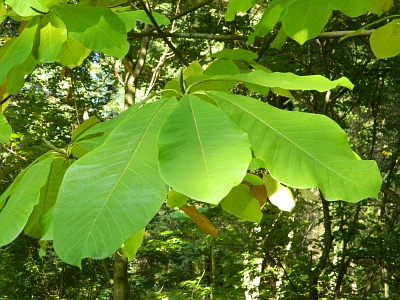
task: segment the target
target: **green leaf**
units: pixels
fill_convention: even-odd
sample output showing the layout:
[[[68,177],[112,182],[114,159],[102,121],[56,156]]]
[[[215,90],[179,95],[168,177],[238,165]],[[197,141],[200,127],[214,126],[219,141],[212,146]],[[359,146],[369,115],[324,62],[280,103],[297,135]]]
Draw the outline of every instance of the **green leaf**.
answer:
[[[247,45],[253,44],[256,36],[264,36],[270,33],[280,19],[283,11],[287,4],[291,0],[273,0],[268,6],[259,22],[254,28],[254,32],[250,35],[248,40]]]
[[[288,188],[283,186],[277,181],[270,176],[271,175],[264,174],[264,182],[267,193],[268,198],[273,205],[277,206],[280,210],[290,212],[294,209],[295,205],[294,198],[292,192]]]
[[[220,203],[222,209],[230,213],[243,220],[253,222],[260,223],[262,217],[262,213],[260,209],[260,205],[257,199],[253,198],[250,193],[250,189],[247,185],[241,184],[240,185],[233,187],[229,193]]]
[[[193,95],[185,95],[163,125],[158,141],[160,151],[159,156],[159,163],[161,175],[165,182],[178,192],[197,200],[217,205],[222,198],[228,194],[232,187],[239,184],[245,175],[248,166],[251,160],[251,153],[247,135],[242,131],[221,111],[213,105],[208,103]]]
[[[250,60],[257,59],[257,54],[251,51],[243,49],[225,49],[218,52],[211,54],[210,57],[221,58],[229,59],[230,60]]]
[[[69,68],[73,68],[82,64],[83,60],[89,55],[91,51],[77,41],[67,36],[67,39],[63,45],[55,60],[64,66],[68,66]]]
[[[227,11],[225,15],[225,20],[228,21],[233,21],[237,12],[245,12],[253,6],[257,1],[258,0],[230,0],[227,7]]]
[[[24,229],[24,233],[34,238],[40,239],[45,232],[41,222],[41,218],[54,206],[62,180],[66,171],[70,165],[70,162],[66,160],[63,157],[59,156],[53,160],[47,181],[40,191],[40,199],[38,204],[34,208],[32,212],[29,217]]]
[[[286,44],[287,36],[285,32],[282,27],[281,27],[277,35],[273,41],[271,42],[270,47],[271,48],[279,50],[281,50],[284,45]]]
[[[38,60],[43,63],[50,63],[54,62],[63,45],[67,38],[67,30],[65,24],[53,13],[49,13],[44,16],[41,21],[40,26],[40,43],[38,53]]]
[[[132,30],[132,29],[136,27],[136,22],[138,21],[143,23],[152,25],[151,21],[148,17],[145,11],[141,10],[136,10],[132,11],[129,11],[116,14],[121,18],[124,23],[126,28],[126,32],[128,32]],[[171,23],[169,19],[165,16],[161,14],[155,12],[151,12],[155,20],[159,26],[165,25],[166,26],[170,24]]]
[[[95,116],[92,116],[88,119],[84,121],[81,125],[72,132],[71,141],[72,142],[73,142],[79,138],[82,134],[95,125],[101,122],[100,118],[98,116],[94,115]]]
[[[262,159],[258,158],[252,158],[252,160],[248,168],[250,170],[256,170],[262,168],[266,168],[265,162]]]
[[[211,63],[204,71],[203,73],[206,75],[212,76],[219,75],[235,75],[240,73],[240,72],[237,66],[232,60],[228,59],[217,59]]]
[[[23,16],[33,16],[41,14],[31,9],[31,7],[32,7],[42,12],[46,12],[49,10],[47,6],[46,5],[44,0],[23,0],[25,1],[17,0],[6,0],[5,3],[9,5],[18,15]]]
[[[3,114],[4,113],[0,113],[0,143],[7,143],[12,133],[12,129],[10,125],[7,120]]]
[[[222,75],[214,76],[206,80],[229,80],[238,81],[255,84],[266,87],[276,88],[277,87],[289,90],[316,90],[320,92],[326,91],[339,86],[343,86],[352,89],[354,85],[345,77],[342,77],[337,80],[331,81],[325,77],[319,75],[299,76],[292,73],[282,73],[278,72],[270,73],[260,70],[256,70],[256,71],[234,75]]]
[[[280,110],[262,102],[248,97],[225,94],[220,92],[208,92],[207,95],[213,99],[239,126],[249,134],[250,139],[255,156],[264,160],[272,177],[289,186],[299,188],[308,188],[318,186],[327,200],[336,200],[341,199],[346,201],[355,202],[368,197],[377,197],[382,182],[380,174],[375,161],[357,160],[349,146],[345,132],[334,122],[326,116]]]
[[[198,61],[194,61],[188,65],[183,71],[183,79],[187,79],[188,77],[195,76],[199,76],[203,75],[203,70],[201,66]]]
[[[141,229],[126,240],[123,245],[122,250],[125,256],[127,257],[128,261],[133,261],[136,256],[136,254],[141,245],[145,231],[145,229]]]
[[[319,35],[327,23],[333,10],[323,1],[319,0],[295,0],[290,2],[283,16],[282,20],[283,28],[287,35],[302,45],[307,41]]]
[[[7,76],[8,86],[6,91],[10,94],[18,94],[23,87],[25,83],[25,76],[32,73],[36,67],[36,66],[38,62],[31,53],[24,62],[11,68]]]
[[[0,236],[0,246],[6,245],[15,239],[23,229],[35,205],[39,202],[40,192],[41,188],[46,182],[49,171],[55,154],[54,154],[29,166],[28,169],[20,181],[12,190],[9,198],[6,204],[0,213],[0,228],[2,228],[2,233]]]
[[[175,191],[176,190],[171,189],[167,197],[167,202],[168,206],[172,207],[176,207],[179,208],[186,204],[188,200],[188,196],[185,195]]]
[[[35,39],[39,21],[39,17],[34,17],[25,27],[20,36],[11,40],[6,42],[0,49],[0,84],[4,81],[5,77],[12,67],[22,64],[28,57],[31,53],[35,43]],[[10,43],[7,47],[6,45]]]
[[[264,183],[263,179],[256,175],[249,173],[247,173],[244,178],[243,181],[245,181],[251,183],[253,185],[263,185]]]
[[[53,9],[58,16],[64,23],[68,30],[68,36],[73,39],[79,42],[87,48],[96,51],[102,51],[106,49],[121,48],[125,46],[127,42],[126,39],[127,39],[124,22],[110,9],[101,7],[69,5],[56,5]]]
[[[76,161],[67,171],[61,186],[54,211],[54,247],[60,258],[70,264],[79,266],[82,259],[86,257],[93,258],[104,258],[115,252],[127,238],[147,225],[159,209],[164,201],[167,194],[167,187],[160,176],[158,168],[156,140],[160,129],[166,118],[176,104],[176,99],[169,100],[163,99],[151,104],[147,104],[130,115],[112,131],[102,145]]]
[[[379,16],[384,13],[388,11],[393,5],[393,0],[374,0],[370,5],[367,10],[378,15]]]
[[[373,3],[373,2],[377,0],[327,0],[327,3],[330,8],[341,11],[344,14],[350,17],[354,18],[367,13],[368,9]]]
[[[376,57],[382,59],[396,56],[396,55],[400,54],[400,19],[397,19],[379,28],[372,33],[370,39],[371,48],[373,52]]]

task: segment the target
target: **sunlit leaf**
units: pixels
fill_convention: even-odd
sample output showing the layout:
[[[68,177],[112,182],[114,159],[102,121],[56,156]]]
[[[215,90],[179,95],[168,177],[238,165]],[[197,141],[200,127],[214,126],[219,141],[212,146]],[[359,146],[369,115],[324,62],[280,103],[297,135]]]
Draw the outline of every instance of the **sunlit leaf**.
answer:
[[[378,15],[380,15],[388,11],[393,5],[393,0],[374,0],[370,5],[367,10]]]
[[[130,261],[134,260],[136,256],[136,254],[141,245],[145,231],[145,229],[141,229],[126,240],[123,245],[122,250],[125,256]]]
[[[133,108],[134,112],[117,125],[101,145],[75,162],[67,171],[60,189],[54,212],[54,247],[60,258],[71,264],[79,266],[82,259],[86,257],[95,258],[103,258],[112,254],[121,246],[123,242],[136,232],[144,228],[160,208],[167,194],[167,187],[160,176],[158,168],[156,140],[161,126],[175,105],[177,101],[163,99],[151,104],[147,104],[139,109]]]
[[[231,60],[250,60],[257,59],[257,54],[251,51],[244,49],[226,49],[219,51],[210,55],[210,57],[221,58],[225,58]]]
[[[344,14],[350,17],[354,18],[367,13],[368,9],[373,3],[373,2],[377,0],[327,0],[326,2],[330,8],[341,11]]]
[[[160,171],[165,182],[178,192],[186,195],[191,198],[213,204],[217,204],[230,191],[232,187],[240,183],[245,174],[251,159],[251,153],[247,135],[236,126],[224,113],[214,106],[193,95],[185,95],[180,101],[163,126],[158,141],[160,151],[159,158]]]
[[[373,52],[376,57],[382,59],[396,56],[396,55],[400,54],[400,19],[397,19],[379,28],[372,33],[370,39],[371,48]]]
[[[116,14],[122,19],[124,23],[126,28],[126,32],[130,31],[137,26],[136,22],[138,21],[143,23],[152,25],[152,23],[145,11],[141,10],[132,10],[134,11],[129,11]],[[152,14],[156,22],[159,26],[165,25],[165,26],[170,24],[171,23],[169,19],[165,16],[156,12],[152,12]]]
[[[33,16],[41,14],[31,9],[31,7],[35,8],[35,9],[45,13],[49,10],[44,0],[23,0],[25,1],[17,0],[6,0],[5,3],[9,5],[18,15],[23,16]]]
[[[67,36],[67,39],[63,45],[55,60],[64,66],[68,66],[69,68],[73,68],[82,64],[83,60],[89,55],[91,51],[77,41]]]
[[[7,120],[3,114],[4,113],[0,113],[0,143],[6,143],[9,139],[11,135],[12,131],[12,129],[10,125]]]
[[[299,188],[308,188],[318,186],[327,200],[342,200],[354,202],[370,197],[377,197],[382,181],[380,174],[375,161],[357,160],[349,146],[345,132],[333,121],[325,116],[298,112],[280,110],[257,100],[247,97],[227,94],[219,92],[208,92],[207,94],[244,130],[249,134],[250,139],[255,156],[264,160],[272,177],[289,186]]]
[[[225,15],[225,20],[228,21],[233,21],[237,12],[245,12],[253,6],[257,1],[258,0],[230,0],[227,7],[227,11]]]
[[[293,195],[289,188],[283,186],[277,181],[270,176],[264,173],[265,188],[266,187],[268,199],[269,199],[271,203],[278,207],[281,210],[291,212],[295,206],[295,203]]]
[[[67,30],[64,23],[53,13],[49,13],[44,16],[41,21],[40,26],[40,43],[38,53],[38,60],[43,63],[51,63],[55,60],[63,45],[67,38]]]
[[[7,76],[8,86],[6,91],[10,94],[18,94],[23,87],[25,83],[25,76],[32,73],[36,67],[36,66],[38,62],[31,53],[23,63],[15,66],[11,68]]]
[[[177,192],[174,190],[172,188],[168,194],[167,201],[168,206],[173,207],[181,208],[185,203],[186,204],[188,200],[188,198],[187,196]]]
[[[189,216],[196,224],[201,230],[210,235],[213,237],[217,237],[218,233],[217,229],[211,225],[211,224],[207,217],[205,216],[197,210],[194,206],[190,206],[186,204],[179,208],[186,213],[185,214]]]

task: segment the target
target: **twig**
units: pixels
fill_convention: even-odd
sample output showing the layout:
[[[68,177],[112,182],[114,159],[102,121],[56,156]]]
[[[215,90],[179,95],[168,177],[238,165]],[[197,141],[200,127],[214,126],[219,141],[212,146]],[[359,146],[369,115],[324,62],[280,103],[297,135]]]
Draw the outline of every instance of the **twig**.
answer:
[[[182,64],[185,66],[189,65],[182,55],[181,54],[171,42],[164,33],[159,26],[151,13],[147,7],[143,0],[139,0],[140,5],[147,15],[158,33],[161,37],[174,53]]]

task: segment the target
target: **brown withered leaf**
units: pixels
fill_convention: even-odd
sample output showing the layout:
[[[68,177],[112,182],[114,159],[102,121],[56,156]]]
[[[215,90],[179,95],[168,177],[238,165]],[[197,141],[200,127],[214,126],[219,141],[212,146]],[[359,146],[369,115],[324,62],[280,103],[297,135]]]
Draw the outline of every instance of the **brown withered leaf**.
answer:
[[[267,198],[267,193],[266,189],[264,185],[254,185],[246,181],[242,181],[242,184],[249,186],[250,190],[250,194],[256,199],[257,199],[260,205],[260,209],[261,209],[265,206]]]
[[[190,206],[186,204],[179,208],[192,219],[201,230],[210,235],[213,237],[217,237],[218,230],[214,227],[213,227],[208,219],[193,206]]]

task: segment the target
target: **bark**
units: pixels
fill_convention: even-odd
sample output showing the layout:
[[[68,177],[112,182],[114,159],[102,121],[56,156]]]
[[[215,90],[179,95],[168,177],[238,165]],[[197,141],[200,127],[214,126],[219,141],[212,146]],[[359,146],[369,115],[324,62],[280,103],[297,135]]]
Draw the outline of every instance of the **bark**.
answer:
[[[128,262],[127,258],[123,254],[121,248],[115,253],[114,260],[114,295],[113,300],[126,300],[129,298],[130,288],[128,282],[128,276],[127,272],[128,266]]]

